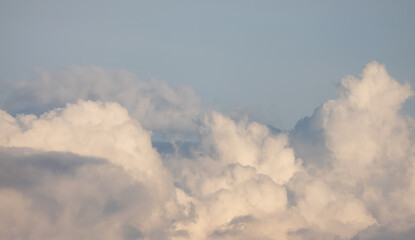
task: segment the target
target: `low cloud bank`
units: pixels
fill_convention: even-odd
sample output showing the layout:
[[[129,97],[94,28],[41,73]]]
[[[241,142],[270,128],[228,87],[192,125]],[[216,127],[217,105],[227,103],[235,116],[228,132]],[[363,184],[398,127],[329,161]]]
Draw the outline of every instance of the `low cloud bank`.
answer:
[[[56,73],[41,73],[34,81],[17,83],[9,89],[1,104],[6,111],[0,111],[0,217],[5,224],[0,227],[0,236],[4,238],[50,238],[71,239],[75,238],[142,239],[381,239],[386,236],[407,240],[415,228],[415,120],[399,113],[400,107],[413,93],[408,83],[401,84],[389,76],[383,65],[374,62],[367,64],[359,78],[348,76],[339,83],[339,96],[322,104],[312,116],[302,119],[290,132],[278,132],[260,123],[231,118],[221,113],[201,107],[199,99],[190,88],[171,90],[164,82],[142,82],[130,73],[123,71],[109,72],[96,67],[86,68],[72,67]],[[197,132],[199,142],[188,144],[176,141],[174,136],[169,144],[151,145],[151,132],[157,130],[176,132]],[[40,111],[46,112],[37,116],[32,114]]]

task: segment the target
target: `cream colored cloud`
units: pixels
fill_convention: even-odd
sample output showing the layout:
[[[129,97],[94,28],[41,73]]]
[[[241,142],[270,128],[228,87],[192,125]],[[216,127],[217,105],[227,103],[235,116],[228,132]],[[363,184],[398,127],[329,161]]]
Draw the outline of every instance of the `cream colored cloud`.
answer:
[[[161,82],[133,83],[134,76],[126,72],[110,72],[97,68],[74,68],[56,75],[45,73],[32,83],[24,83],[18,92],[32,92],[36,101],[46,105],[54,98],[60,103],[75,102],[39,115],[12,115],[0,110],[0,145],[8,152],[15,148],[29,148],[43,154],[77,154],[68,159],[55,156],[52,162],[42,163],[40,170],[32,171],[28,166],[38,158],[33,152],[26,153],[25,168],[20,168],[15,156],[3,158],[3,168],[15,171],[18,181],[8,175],[6,170],[0,170],[0,199],[4,204],[2,209],[13,216],[9,219],[2,216],[3,221],[20,223],[13,228],[0,228],[1,232],[13,237],[20,232],[33,231],[41,236],[56,234],[56,227],[69,236],[80,223],[72,212],[80,206],[87,206],[81,221],[93,219],[96,223],[90,227],[92,233],[104,232],[125,238],[168,239],[373,239],[384,233],[406,236],[414,230],[415,208],[415,120],[398,112],[401,106],[413,93],[409,84],[402,84],[390,77],[383,65],[373,62],[365,67],[360,77],[345,77],[339,86],[339,96],[322,104],[310,117],[303,119],[292,132],[277,132],[260,123],[231,118],[215,111],[205,111],[186,100],[194,98],[191,90],[173,90]],[[155,129],[198,130],[199,142],[190,144],[184,155],[172,138],[172,151],[161,155],[152,147],[150,133],[140,125]],[[49,216],[33,193],[45,194],[46,189],[52,189],[55,201],[66,211],[55,225],[48,221]],[[105,206],[104,199],[120,198],[122,211],[116,218],[98,214]],[[63,81],[67,87],[54,87],[56,76],[69,79],[103,79],[101,86],[98,81]],[[58,90],[58,94],[38,95],[46,85]],[[113,99],[121,103],[75,100],[80,98]],[[36,187],[24,188],[26,181],[23,174],[33,179]],[[105,165],[91,165],[91,158],[107,159]],[[85,92],[72,95],[83,84],[87,85]],[[128,181],[137,188],[131,189],[131,196],[127,195]],[[89,232],[86,228],[81,228],[79,237]],[[98,204],[96,208],[89,206],[90,199]],[[113,79],[121,78],[120,85],[114,85]],[[81,162],[87,163],[88,167],[77,166]],[[76,167],[70,168],[62,163],[70,163]],[[85,188],[77,188],[77,184],[84,184]],[[194,119],[196,115],[200,120],[197,125]],[[32,224],[39,215],[40,222]],[[41,230],[35,232],[30,225]],[[94,178],[102,179],[94,184]],[[41,179],[53,179],[46,183]]]
[[[411,202],[414,197],[413,185],[414,161],[414,121],[409,117],[403,117],[399,112],[402,103],[414,93],[408,83],[401,84],[389,76],[384,66],[373,61],[365,67],[360,78],[349,76],[342,80],[340,86],[340,97],[327,101],[319,108],[315,112],[311,118],[303,120],[292,139],[294,146],[300,151],[307,166],[309,176],[307,185],[300,181],[292,185],[292,190],[301,196],[299,204],[300,212],[308,218],[318,218],[320,223],[317,223],[322,231],[333,231],[346,238],[350,238],[373,223],[378,227],[392,231],[406,231],[415,226],[411,224],[402,224],[415,216]],[[349,227],[342,225],[333,225],[339,220],[351,223]],[[306,142],[300,138],[313,139],[313,134],[318,143]],[[320,159],[315,159],[319,157],[317,150],[321,152]],[[310,159],[304,157],[310,154]]]
[[[134,180],[144,185],[152,199],[157,204],[142,227],[147,230],[157,226],[161,219],[174,217],[176,209],[173,182],[169,173],[163,166],[158,153],[152,148],[150,134],[142,128],[137,121],[129,117],[127,110],[115,103],[106,103],[87,101],[80,101],[76,104],[68,104],[65,108],[53,110],[38,117],[31,115],[19,115],[15,118],[3,112],[0,121],[2,136],[0,146],[9,147],[19,147],[30,148],[42,151],[49,151],[68,152],[84,156],[104,158],[116,166],[122,167]]]
[[[391,224],[395,221],[399,222],[414,214],[412,205],[401,200],[408,198],[413,199],[414,193],[411,188],[413,184],[414,154],[414,129],[413,120],[408,117],[403,117],[399,112],[403,102],[413,94],[409,83],[401,84],[389,76],[384,66],[372,61],[362,72],[361,78],[348,77],[342,80],[341,85],[342,89],[341,96],[337,99],[326,102],[321,108],[322,124],[325,136],[326,144],[332,155],[331,163],[333,167],[330,173],[330,181],[340,183],[362,201],[381,225]]]
[[[254,238],[272,236],[284,239],[286,227],[279,227],[272,229],[268,229],[268,234],[251,232],[253,227],[263,224],[264,220],[276,216],[288,216],[288,203],[285,185],[295,173],[301,171],[301,160],[295,158],[293,149],[288,146],[287,136],[283,134],[275,135],[265,126],[256,122],[235,121],[217,112],[207,113],[203,121],[200,134],[201,142],[199,148],[194,150],[194,156],[190,159],[183,159],[178,157],[169,161],[176,161],[174,165],[177,169],[175,178],[178,186],[183,189],[186,197],[182,199],[182,204],[192,206],[195,213],[191,221],[178,224],[177,228],[187,231],[191,239],[207,239],[211,238],[228,239],[243,239],[247,236]]]

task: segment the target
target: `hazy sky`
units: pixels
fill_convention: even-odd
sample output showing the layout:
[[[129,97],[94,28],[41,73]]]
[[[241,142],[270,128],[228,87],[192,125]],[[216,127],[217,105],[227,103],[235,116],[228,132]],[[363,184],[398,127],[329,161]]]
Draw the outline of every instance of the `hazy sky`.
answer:
[[[250,115],[252,119],[286,129],[292,128],[296,121],[307,115],[311,115],[314,108],[335,95],[335,86],[345,75],[358,73],[370,61],[375,60],[386,65],[390,74],[401,82],[406,80],[415,86],[415,5],[414,1],[118,1],[18,1],[1,0],[0,5],[0,81],[32,78],[32,69],[56,70],[72,65],[88,66],[94,65],[107,69],[124,69],[134,72],[142,81],[154,78],[165,81],[174,88],[183,85],[190,85],[206,104],[220,110]],[[414,113],[415,105],[413,99],[407,104],[406,111]]]

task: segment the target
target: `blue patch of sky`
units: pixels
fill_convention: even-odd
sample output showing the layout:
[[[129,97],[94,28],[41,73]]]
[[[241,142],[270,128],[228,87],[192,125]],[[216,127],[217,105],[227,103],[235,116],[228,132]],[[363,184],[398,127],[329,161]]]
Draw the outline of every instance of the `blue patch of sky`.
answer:
[[[70,65],[96,65],[107,69],[123,68],[134,72],[143,79],[157,78],[168,82],[171,86],[190,85],[207,104],[222,111],[235,110],[248,113],[253,119],[285,129],[293,127],[297,120],[312,113],[315,108],[327,99],[335,96],[335,87],[342,77],[349,74],[358,74],[367,63],[374,60],[385,64],[391,75],[402,82],[408,80],[415,87],[415,1],[95,1],[58,1],[42,0],[36,1],[2,0],[0,4],[0,81],[30,77],[33,68],[58,69]],[[415,101],[411,99],[403,110],[415,116]]]

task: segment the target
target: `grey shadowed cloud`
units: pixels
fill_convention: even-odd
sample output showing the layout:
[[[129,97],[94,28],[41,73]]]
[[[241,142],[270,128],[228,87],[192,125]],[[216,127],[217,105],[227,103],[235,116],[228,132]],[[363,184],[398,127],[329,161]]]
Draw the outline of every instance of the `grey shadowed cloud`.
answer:
[[[85,157],[69,153],[49,152],[40,152],[28,149],[1,147],[0,152],[0,199],[1,217],[0,235],[1,239],[72,239],[76,238],[109,239],[144,239],[156,235],[163,239],[167,239],[168,225],[162,225],[144,234],[140,233],[140,224],[151,218],[153,208],[157,208],[151,197],[151,189],[147,189],[142,183],[135,181],[121,168],[116,166],[103,159]]]
[[[142,81],[134,74],[125,70],[106,70],[96,66],[83,67],[71,66],[61,70],[50,72],[39,69],[35,71],[35,77],[28,81],[22,80],[18,81],[2,82],[0,108],[12,114],[22,113],[39,115],[58,107],[63,107],[68,103],[76,103],[79,99],[86,100],[115,101],[127,108],[132,116],[138,119],[142,125],[149,129],[163,131],[176,131],[186,132],[195,130],[195,123],[201,110],[200,99],[194,92],[192,88],[185,86],[175,89],[170,88],[166,83],[155,79],[148,81]]]

